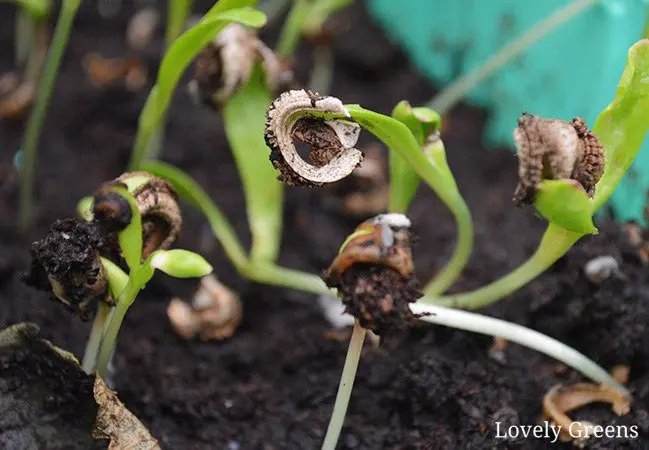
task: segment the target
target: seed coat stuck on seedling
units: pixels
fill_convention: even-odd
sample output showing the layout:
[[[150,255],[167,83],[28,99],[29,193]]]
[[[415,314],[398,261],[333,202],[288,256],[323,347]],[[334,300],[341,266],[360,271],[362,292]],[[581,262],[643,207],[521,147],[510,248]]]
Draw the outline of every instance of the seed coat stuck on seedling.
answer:
[[[587,127],[582,118],[574,118],[571,123],[553,119],[543,119],[525,112],[518,120],[518,126],[514,131],[514,140],[517,148],[519,160],[519,182],[512,201],[517,205],[529,204],[534,201],[538,186],[543,179],[570,179],[578,181],[590,198],[594,195],[596,185],[604,173],[605,160],[603,147],[596,136]]]
[[[271,150],[270,159],[274,167],[280,171],[279,179],[289,185],[304,186],[317,186],[337,181],[349,175],[362,162],[362,152],[354,148],[360,134],[360,126],[352,121],[350,113],[339,99],[303,90],[291,90],[284,93],[272,103],[267,112],[265,139]],[[310,158],[311,162],[304,161],[299,154],[293,142],[294,138],[311,145]],[[326,118],[340,116],[347,117],[349,121]]]

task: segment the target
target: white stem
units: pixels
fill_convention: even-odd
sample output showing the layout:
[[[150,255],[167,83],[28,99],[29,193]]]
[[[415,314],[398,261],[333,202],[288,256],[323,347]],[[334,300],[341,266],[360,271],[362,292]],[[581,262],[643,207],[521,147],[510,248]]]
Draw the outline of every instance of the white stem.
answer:
[[[352,390],[354,381],[360,358],[366,331],[356,322],[354,326],[348,349],[340,382],[336,397],[333,411],[321,450],[335,450],[344,421]]]
[[[491,336],[499,337],[543,353],[573,368],[592,380],[611,386],[622,392],[626,395],[630,395],[627,389],[611,377],[608,372],[603,369],[594,362],[579,352],[557,340],[529,328],[502,320],[466,311],[439,306],[416,303],[411,305],[412,312],[416,314],[427,313],[431,315],[421,317],[421,320],[428,322]]]
[[[513,60],[534,44],[558,27],[594,4],[600,0],[576,0],[560,8],[548,17],[539,22],[518,37],[507,44],[472,71],[461,76],[430,101],[429,107],[442,115],[468,94],[473,88],[485,80],[502,67]]]

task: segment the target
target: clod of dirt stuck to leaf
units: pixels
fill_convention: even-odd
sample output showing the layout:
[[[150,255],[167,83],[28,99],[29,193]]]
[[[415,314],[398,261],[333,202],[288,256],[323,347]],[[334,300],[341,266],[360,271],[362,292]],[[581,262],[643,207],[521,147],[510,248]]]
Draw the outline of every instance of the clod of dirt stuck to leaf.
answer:
[[[596,185],[604,173],[605,163],[604,149],[596,135],[588,129],[583,119],[576,117],[570,123],[554,119],[543,119],[525,112],[518,120],[518,126],[514,131],[514,138],[519,159],[519,182],[512,201],[518,206],[534,202],[537,186],[544,179],[569,179],[576,180],[590,197],[594,196]]]
[[[325,283],[329,286],[337,289],[347,312],[353,315],[362,326],[379,334],[408,326],[418,317],[410,311],[409,304],[415,301],[422,296],[418,281],[415,277],[411,251],[410,221],[404,216],[399,214],[383,214],[362,223],[350,237],[323,276]]]
[[[80,317],[83,321],[92,319],[100,301],[108,301],[108,288],[103,266],[100,259],[100,254],[104,245],[104,236],[100,226],[73,218],[56,221],[52,226],[48,235],[32,244],[31,252],[32,260],[30,271],[23,277],[25,283],[36,288],[50,292],[53,298],[63,304],[66,308]]]

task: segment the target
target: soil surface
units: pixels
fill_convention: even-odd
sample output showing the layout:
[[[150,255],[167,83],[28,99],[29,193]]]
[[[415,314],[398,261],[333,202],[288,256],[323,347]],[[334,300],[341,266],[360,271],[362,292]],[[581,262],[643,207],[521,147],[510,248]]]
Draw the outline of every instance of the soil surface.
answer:
[[[312,295],[253,284],[237,276],[200,215],[184,204],[185,229],[177,246],[204,253],[221,279],[243,296],[245,319],[233,338],[223,342],[185,342],[172,331],[164,311],[172,295],[189,295],[196,281],[177,281],[158,274],[130,310],[121,331],[116,356],[116,388],[125,404],[144,422],[165,449],[319,449],[328,422],[347,346],[347,336],[335,340]],[[550,445],[546,440],[496,439],[496,420],[506,425],[535,424],[540,418],[542,396],[554,385],[582,379],[578,374],[531,350],[510,344],[497,358],[489,354],[493,339],[436,326],[423,326],[389,337],[380,348],[365,348],[339,447],[343,449],[403,449],[572,448],[570,444]],[[16,230],[17,174],[13,166],[14,153],[19,149],[24,123],[0,121],[0,328],[23,321],[34,321],[54,344],[81,356],[90,326],[20,280],[20,275],[29,268],[30,243],[44,236],[53,220],[73,215],[76,202],[122,172],[128,160],[146,90],[134,93],[119,85],[97,88],[86,79],[81,62],[90,51],[111,57],[125,54],[124,29],[133,9],[125,7],[115,17],[100,19],[95,2],[83,2],[57,85],[40,145],[35,229],[25,237]],[[638,439],[593,440],[590,449],[648,449],[649,445],[649,272],[631,247],[622,225],[600,223],[600,235],[583,240],[543,276],[485,312],[531,327],[562,340],[609,369],[619,364],[630,365],[629,387],[635,395],[631,414],[620,418],[603,405],[584,408],[575,417],[602,424],[638,425]],[[507,149],[485,149],[479,140],[486,113],[462,105],[446,117],[444,135],[450,165],[474,215],[477,244],[470,264],[453,290],[472,289],[493,280],[519,264],[534,251],[545,225],[530,209],[519,210],[510,203],[516,184],[516,159]],[[346,103],[355,103],[387,113],[402,98],[419,105],[429,99],[435,90],[411,68],[405,56],[392,47],[359,4],[338,21],[340,30],[334,41],[336,64],[332,92]],[[162,158],[189,172],[210,194],[227,215],[246,245],[250,242],[240,184],[218,115],[206,109],[196,109],[181,89],[172,104]],[[288,188],[285,229],[280,263],[286,266],[319,273],[328,266],[346,235],[360,222],[335,212],[318,189]],[[424,282],[449,258],[455,238],[454,221],[428,188],[421,188],[409,214],[419,237],[413,251],[419,278]],[[595,286],[586,279],[582,270],[588,259],[610,254],[620,263],[620,275]],[[10,7],[0,6],[0,71],[11,69],[13,25]],[[298,51],[297,78],[306,81],[311,59],[308,45]],[[151,74],[156,71],[163,42],[159,38],[146,54]],[[272,42],[276,36],[276,24],[267,37]]]

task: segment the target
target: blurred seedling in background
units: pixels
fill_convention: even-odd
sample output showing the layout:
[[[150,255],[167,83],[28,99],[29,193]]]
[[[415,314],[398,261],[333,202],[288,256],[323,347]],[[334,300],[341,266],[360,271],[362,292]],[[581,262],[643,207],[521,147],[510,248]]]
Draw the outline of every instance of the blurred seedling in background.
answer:
[[[122,57],[106,58],[97,53],[91,53],[85,56],[83,61],[84,69],[92,83],[98,86],[104,86],[123,81],[127,89],[133,91],[138,91],[146,85],[148,76],[148,68],[143,60],[145,51],[152,41],[154,32],[160,19],[157,9],[150,7],[139,10],[129,21],[126,33],[127,54]],[[177,2],[169,2],[174,5]]]
[[[32,104],[45,59],[50,37],[49,21],[52,5],[49,0],[16,0],[12,1],[4,0],[17,6],[16,17],[16,26],[14,58],[16,67],[15,71],[0,75],[0,118],[21,119],[28,111]]]

